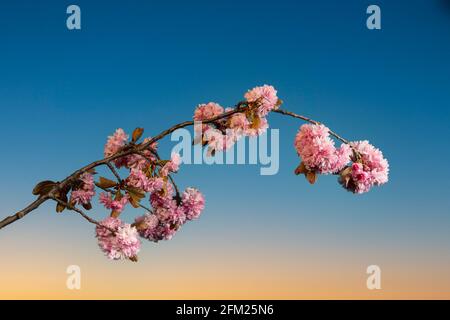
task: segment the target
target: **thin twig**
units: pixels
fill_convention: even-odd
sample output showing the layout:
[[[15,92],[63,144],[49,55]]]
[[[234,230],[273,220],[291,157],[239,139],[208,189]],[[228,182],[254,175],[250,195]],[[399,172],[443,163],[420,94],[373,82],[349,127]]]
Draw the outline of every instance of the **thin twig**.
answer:
[[[299,115],[292,112],[280,109],[276,109],[278,110],[272,110],[272,112],[278,113],[296,118],[303,120],[310,123],[318,125],[322,124],[322,123],[306,117],[304,116]],[[348,145],[349,141],[340,136],[336,133],[330,130],[329,129],[329,133],[336,138],[342,142]]]
[[[176,195],[177,200],[180,201],[181,199],[181,195],[178,187],[176,183],[175,182],[174,177],[173,179],[172,175],[168,174],[168,177],[170,180],[175,189]],[[158,151],[151,150],[151,151],[158,160],[162,160],[157,152]]]
[[[74,211],[78,213],[85,219],[89,222],[96,225],[101,226],[101,225],[99,222],[85,214],[83,211],[71,205],[66,202],[59,199],[55,197],[52,197],[50,198],[64,206],[69,210]]]
[[[120,184],[121,182],[122,184],[122,180],[120,176],[113,166],[112,166],[110,162],[106,163],[106,164],[116,178]]]

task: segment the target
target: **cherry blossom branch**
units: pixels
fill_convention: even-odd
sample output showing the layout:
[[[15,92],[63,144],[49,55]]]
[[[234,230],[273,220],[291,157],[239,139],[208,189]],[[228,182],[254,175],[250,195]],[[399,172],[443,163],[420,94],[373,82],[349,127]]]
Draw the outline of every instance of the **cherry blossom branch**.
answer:
[[[93,162],[77,170],[60,182],[42,181],[33,189],[33,194],[39,197],[24,209],[0,221],[0,229],[22,218],[48,200],[53,200],[57,203],[56,211],[61,212],[66,209],[76,212],[89,222],[97,225],[96,234],[101,250],[111,259],[127,259],[137,262],[137,254],[140,248],[140,237],[152,241],[169,240],[185,222],[199,218],[204,206],[204,198],[200,191],[194,188],[186,188],[182,194],[171,174],[178,171],[181,160],[180,154],[172,154],[170,160],[161,160],[157,150],[157,142],[179,129],[192,126],[201,121],[201,134],[192,141],[208,147],[207,155],[214,155],[216,151],[225,151],[240,139],[247,136],[259,136],[269,127],[266,116],[272,112],[309,122],[301,126],[295,138],[295,147],[302,163],[295,169],[295,174],[303,174],[311,184],[315,184],[318,174],[335,174],[339,176],[338,181],[345,189],[354,193],[368,192],[372,186],[387,183],[389,167],[381,152],[366,141],[350,142],[316,120],[279,108],[282,102],[277,96],[277,91],[271,86],[266,85],[249,90],[245,95],[245,101],[241,101],[232,109],[226,109],[212,102],[198,106],[194,113],[194,121],[187,121],[174,125],[151,138],[147,138],[141,143],[137,143],[143,133],[143,128],[136,128],[133,132],[131,142],[123,129],[118,129],[108,140],[104,150],[104,158]],[[109,217],[99,222],[89,216],[75,205],[79,205],[89,211],[92,207],[91,201],[95,194],[95,186],[107,193],[100,193],[99,200],[111,213]],[[144,215],[136,217],[134,223],[128,224],[121,221],[118,216],[129,202],[135,208],[143,208],[148,212]],[[98,183],[94,181],[95,167],[107,166],[118,182],[100,176]],[[122,179],[117,169],[124,167],[130,170],[128,177]],[[152,209],[140,203],[150,193],[149,199]],[[330,135],[343,143],[338,149]]]
[[[46,195],[42,196],[25,208],[13,215],[6,218],[0,222],[0,229],[22,218],[37,208],[43,203],[50,199],[56,200],[52,194],[56,191],[70,184],[75,178],[83,173],[102,165],[106,165],[120,182],[121,178],[111,164],[111,162],[119,158],[132,154],[140,154],[153,143],[165,137],[178,129],[194,125],[194,121],[186,121],[175,125],[164,131],[152,138],[147,142],[141,145],[134,145],[129,148],[107,158],[95,161],[74,172],[57,185]],[[205,124],[226,118],[236,113],[245,111],[248,107],[247,102],[240,102],[235,109],[224,113],[220,115],[201,122]],[[279,109],[271,111],[278,113],[300,119],[315,124],[319,124],[319,122],[300,115],[298,115],[289,111]],[[345,143],[348,142],[337,134],[329,132],[334,136]],[[179,196],[179,191],[172,178],[171,179]],[[151,210],[143,206],[143,208],[150,212]],[[61,200],[56,202],[62,202]]]
[[[29,213],[38,208],[42,203],[46,202],[49,198],[48,196],[44,196],[40,197],[31,203],[25,208],[12,215],[7,217],[1,221],[0,222],[0,229],[1,229],[14,222],[24,217]]]
[[[21,219],[31,212],[37,209],[42,204],[51,198],[51,195],[61,189],[70,185],[80,175],[102,165],[106,165],[111,162],[122,157],[133,154],[138,154],[154,143],[175,131],[179,129],[194,125],[194,121],[186,121],[175,125],[164,131],[152,138],[146,143],[139,145],[132,145],[117,153],[109,157],[95,161],[77,170],[68,176],[62,181],[58,183],[45,195],[34,201],[25,208],[12,215],[7,217],[0,222],[0,229],[1,229],[16,221]],[[233,114],[245,111],[248,107],[247,102],[240,102],[235,109],[201,122],[206,123],[210,123],[228,117]]]

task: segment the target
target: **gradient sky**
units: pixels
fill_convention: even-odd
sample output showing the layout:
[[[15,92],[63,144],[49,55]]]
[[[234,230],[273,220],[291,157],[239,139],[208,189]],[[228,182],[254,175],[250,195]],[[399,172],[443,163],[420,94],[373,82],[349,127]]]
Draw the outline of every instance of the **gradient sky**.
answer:
[[[286,109],[317,119],[350,140],[367,139],[382,150],[391,164],[390,183],[358,197],[344,191],[333,177],[320,177],[315,186],[292,174],[298,162],[292,140],[301,122],[271,114],[270,127],[280,129],[280,172],[274,176],[260,176],[258,166],[184,166],[176,178],[181,187],[193,185],[203,190],[208,203],[201,219],[186,226],[172,241],[159,244],[144,243],[139,264],[107,261],[98,250],[91,225],[69,211],[57,216],[52,204],[46,204],[22,220],[0,231],[0,298],[298,298],[450,298],[450,216],[448,150],[450,93],[450,7],[447,1],[220,1],[14,1],[0,4],[0,134],[4,142],[0,159],[0,210],[2,217],[13,213],[34,199],[30,192],[37,181],[62,178],[84,164],[101,158],[106,137],[119,127],[129,131],[141,125],[149,136],[191,117],[196,104],[213,101],[229,106],[240,100],[247,89],[267,83],[276,86]],[[382,269],[382,290],[376,292],[365,289],[366,266],[377,263]],[[67,291],[65,269],[70,264],[81,265],[83,277],[81,291]],[[82,31],[69,31],[66,27],[66,6],[75,3],[82,8]],[[382,30],[370,31],[365,27],[367,5],[378,4],[382,12]],[[99,220],[107,213],[96,206],[91,214]],[[174,143],[167,139],[161,150],[167,155]],[[124,217],[130,221],[134,211],[127,211]]]

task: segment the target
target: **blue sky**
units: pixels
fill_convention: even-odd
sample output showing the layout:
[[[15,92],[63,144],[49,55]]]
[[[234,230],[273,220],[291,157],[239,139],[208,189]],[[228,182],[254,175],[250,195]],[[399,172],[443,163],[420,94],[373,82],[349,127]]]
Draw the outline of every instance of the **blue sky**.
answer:
[[[433,251],[432,259],[450,261],[450,220],[448,150],[450,93],[450,10],[439,1],[269,1],[56,1],[18,1],[0,5],[0,134],[4,140],[0,173],[1,213],[6,214],[20,208],[32,199],[31,190],[36,182],[45,179],[60,179],[79,167],[101,157],[106,136],[120,126],[128,131],[142,125],[150,136],[171,125],[191,118],[196,104],[212,101],[229,106],[240,100],[247,89],[267,83],[276,86],[286,109],[317,119],[350,140],[367,139],[383,150],[391,165],[390,183],[360,197],[343,191],[333,177],[321,177],[313,188],[302,178],[291,174],[299,161],[293,148],[293,138],[301,123],[278,115],[270,115],[270,126],[280,129],[280,172],[277,176],[261,177],[256,166],[185,166],[178,175],[181,186],[196,185],[206,194],[208,208],[203,219],[183,232],[187,236],[238,233],[247,241],[254,239],[266,243],[268,233],[281,246],[295,247],[300,240],[344,250],[361,253],[364,248],[379,248],[378,259],[387,259],[382,252],[389,249],[392,254],[410,252],[418,261]],[[365,26],[367,5],[376,3],[382,8],[382,30],[369,31]],[[66,27],[66,7],[73,3],[80,5],[82,14],[82,31],[69,31]],[[45,206],[40,217],[32,216],[10,228],[29,228],[34,223],[50,222],[54,215]],[[166,153],[174,144],[167,140]],[[79,228],[91,228],[80,222]]]

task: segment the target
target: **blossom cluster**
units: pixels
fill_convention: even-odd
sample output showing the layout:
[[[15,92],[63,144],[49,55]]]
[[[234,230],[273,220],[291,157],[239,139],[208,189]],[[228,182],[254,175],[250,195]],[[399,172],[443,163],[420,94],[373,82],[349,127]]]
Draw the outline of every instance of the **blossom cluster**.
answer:
[[[141,242],[140,242],[138,233],[135,227],[123,222],[118,218],[112,217],[108,217],[101,222],[99,226],[96,227],[96,236],[98,240],[99,247],[106,253],[107,257],[114,260],[127,259],[135,260],[140,249]]]
[[[330,136],[330,130],[325,126],[321,124],[305,124],[301,126],[295,138],[294,144],[298,154],[301,158],[302,162],[296,170],[297,174],[303,173],[308,177],[313,174],[314,179],[310,180],[314,184],[316,174],[339,174],[339,181],[343,187],[352,192],[357,193],[363,193],[367,192],[374,186],[382,185],[388,181],[389,165],[381,151],[373,146],[367,141],[344,143],[337,149],[334,143]]]
[[[389,166],[388,161],[383,156],[382,152],[373,146],[367,141],[350,142],[350,144],[355,151],[356,156],[352,156],[353,164],[341,172],[339,182],[347,189],[355,193],[364,193],[369,191],[372,186],[379,186],[388,182]]]
[[[136,260],[140,245],[140,237],[155,242],[162,240],[170,240],[183,224],[199,217],[204,208],[204,197],[197,189],[188,188],[180,195],[170,176],[178,171],[181,163],[180,154],[173,153],[170,160],[161,160],[157,154],[157,143],[150,143],[151,138],[145,138],[141,145],[149,146],[138,154],[125,155],[116,159],[113,163],[116,169],[124,168],[128,169],[128,175],[125,179],[116,182],[101,177],[97,185],[104,190],[99,197],[100,203],[107,209],[111,211],[111,217],[102,221],[96,229],[96,234],[100,249],[111,259],[125,259]],[[118,154],[129,144],[127,134],[121,129],[117,129],[113,135],[108,138],[104,151],[105,158]],[[128,204],[137,208],[142,207],[149,211],[145,214],[136,218],[134,223],[130,225],[121,221],[118,217]],[[141,204],[141,200],[147,195],[151,206],[151,210]],[[133,143],[139,138],[133,133]]]
[[[201,137],[195,141],[208,146],[208,150],[212,153],[219,151],[225,151],[230,148],[241,138],[247,136],[257,136],[262,134],[268,129],[268,122],[266,117],[269,112],[278,108],[281,103],[277,96],[277,92],[273,86],[265,85],[264,86],[256,87],[248,91],[244,96],[249,107],[245,112],[238,112],[217,121],[208,121],[232,110],[232,108],[224,108],[217,103],[211,102],[205,104],[201,104],[196,108],[193,118],[195,121],[208,123],[202,123],[201,132],[195,132]]]

